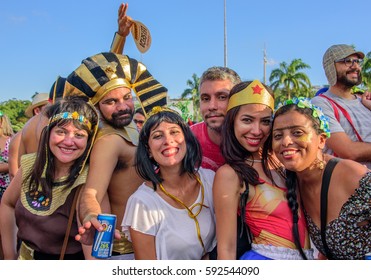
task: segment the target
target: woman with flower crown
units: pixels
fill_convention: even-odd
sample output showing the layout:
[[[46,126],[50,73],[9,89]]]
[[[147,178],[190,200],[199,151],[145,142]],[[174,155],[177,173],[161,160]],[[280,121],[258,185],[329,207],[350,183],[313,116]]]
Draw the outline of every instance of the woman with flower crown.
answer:
[[[223,138],[221,148],[226,164],[220,167],[216,173],[213,187],[216,221],[218,259],[314,259],[304,216],[298,203],[291,205],[286,198],[287,191],[282,166],[272,154],[262,156],[262,148],[270,133],[274,102],[274,98],[272,90],[257,80],[237,84],[231,89],[226,116],[222,129]],[[249,234],[245,239],[250,239],[251,250],[241,252],[237,242],[238,236],[237,226]],[[291,210],[296,214],[292,220]]]
[[[309,99],[303,98],[296,98],[285,102],[276,112],[273,121],[273,131],[267,142],[267,148],[271,147],[286,169],[286,183],[288,190],[288,198],[291,203],[297,204],[300,198],[304,208],[311,239],[319,251],[329,259],[364,259],[366,254],[371,252],[371,172],[363,165],[351,160],[336,158],[322,152],[326,139],[331,136],[327,119],[323,114],[320,108],[312,105]]]
[[[122,225],[124,233],[133,244],[135,259],[182,260],[199,260],[203,258],[207,258],[208,254],[215,246],[215,225],[212,195],[212,185],[214,177],[214,172],[200,167],[202,156],[200,146],[196,138],[191,131],[188,125],[176,111],[166,108],[155,107],[149,115],[140,132],[135,164],[137,172],[145,181],[128,200]]]
[[[22,155],[20,168],[4,194],[1,205],[0,218],[0,224],[4,254],[5,259],[84,259],[84,254],[80,243],[73,238],[78,232],[75,210],[80,188],[85,184],[88,168],[87,163],[91,147],[98,128],[98,115],[95,109],[81,97],[69,97],[48,107],[47,114],[50,118],[47,126],[43,129],[37,153]],[[17,245],[17,239],[22,242],[18,254]],[[87,256],[91,254],[91,249],[87,252]]]

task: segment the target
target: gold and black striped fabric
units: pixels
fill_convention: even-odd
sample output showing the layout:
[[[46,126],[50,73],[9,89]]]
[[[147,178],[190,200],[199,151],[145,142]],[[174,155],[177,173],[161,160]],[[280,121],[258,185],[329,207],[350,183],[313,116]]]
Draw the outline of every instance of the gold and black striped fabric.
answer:
[[[152,76],[145,65],[128,56],[109,52],[103,52],[87,58],[83,60],[81,65],[66,78],[68,83],[65,96],[77,94],[78,95],[84,94],[90,99],[93,104],[97,104],[108,92],[116,88],[123,87],[127,87],[133,90],[146,114],[151,111],[154,106],[163,106],[167,104],[167,89]]]
[[[63,97],[65,92],[66,78],[59,76],[58,76],[56,80],[53,84],[50,90],[49,95],[49,101],[53,104],[54,104],[56,100]]]

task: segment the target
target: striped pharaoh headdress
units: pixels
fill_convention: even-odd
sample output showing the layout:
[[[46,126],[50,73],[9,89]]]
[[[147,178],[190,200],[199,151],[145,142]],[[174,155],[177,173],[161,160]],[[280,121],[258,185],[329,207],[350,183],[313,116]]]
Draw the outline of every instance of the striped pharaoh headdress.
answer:
[[[135,93],[142,107],[146,113],[150,112],[154,106],[163,106],[167,104],[167,89],[161,84],[150,74],[145,65],[125,55],[116,54],[111,52],[103,52],[87,58],[83,60],[81,65],[66,78],[68,82],[65,96],[75,94],[80,95],[82,94],[87,96],[93,104],[97,104],[109,91],[121,87],[126,87],[132,89]]]

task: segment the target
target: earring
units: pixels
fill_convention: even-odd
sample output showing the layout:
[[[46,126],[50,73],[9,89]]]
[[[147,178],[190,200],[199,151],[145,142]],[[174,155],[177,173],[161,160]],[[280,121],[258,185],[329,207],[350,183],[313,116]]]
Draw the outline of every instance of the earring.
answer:
[[[317,165],[317,167],[321,170],[323,170],[325,165],[325,162],[321,160],[318,160]]]
[[[326,163],[324,159],[324,155],[322,151],[322,160],[318,159],[316,160],[318,160],[317,163],[317,167],[321,170],[323,170],[325,166]]]

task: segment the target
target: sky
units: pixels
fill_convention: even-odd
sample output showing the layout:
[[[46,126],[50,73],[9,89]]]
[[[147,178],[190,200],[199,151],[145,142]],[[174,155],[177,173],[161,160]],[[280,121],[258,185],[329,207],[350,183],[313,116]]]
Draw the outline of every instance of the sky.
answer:
[[[257,79],[264,81],[263,53],[265,48],[268,61],[266,68],[266,79],[267,83],[271,71],[279,67],[279,63],[284,62],[290,63],[293,59],[300,58],[312,68],[305,70],[313,85],[327,85],[322,66],[322,57],[327,48],[334,44],[351,44],[365,53],[371,51],[370,20],[368,13],[371,9],[371,0],[359,0],[355,2],[340,0],[291,1],[287,0],[226,0],[226,65],[238,72],[243,80]],[[101,52],[109,51],[114,33],[117,29],[117,16],[120,0],[66,0],[62,1],[40,0],[14,0],[0,2],[0,102],[11,99],[30,100],[34,92],[48,92],[58,75],[65,77],[80,65],[83,59]],[[225,66],[224,21],[224,0],[134,0],[129,2],[128,15],[134,19],[143,22],[151,32],[152,42],[150,49],[144,55],[138,51],[131,35],[127,38],[124,53],[146,65],[150,73],[167,88],[171,98],[179,98],[184,90],[188,88],[187,81],[195,74],[199,77],[210,66]]]

